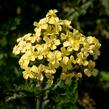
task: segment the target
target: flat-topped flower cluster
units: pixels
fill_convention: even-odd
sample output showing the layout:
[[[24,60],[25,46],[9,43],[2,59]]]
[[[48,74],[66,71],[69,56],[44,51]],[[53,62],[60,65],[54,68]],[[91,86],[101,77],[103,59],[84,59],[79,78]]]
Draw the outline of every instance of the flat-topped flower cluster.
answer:
[[[82,77],[82,75],[85,75],[89,77],[91,76],[95,76],[97,73],[97,69],[95,69],[95,60],[99,57],[100,53],[99,49],[101,45],[98,40],[94,37],[90,36],[87,37],[82,34],[71,26],[71,21],[59,19],[56,14],[57,10],[50,10],[47,14],[45,18],[42,19],[38,22],[34,22],[35,30],[34,28],[35,33],[29,33],[17,39],[17,43],[18,43],[13,49],[13,53],[16,55],[20,54],[21,58],[20,57],[19,63],[21,67],[24,71],[23,72],[23,77],[26,79],[30,78],[42,81],[45,79],[48,83],[52,84],[55,77],[55,76],[59,76],[60,80],[65,80],[65,83],[73,78],[77,78],[77,79]],[[55,74],[58,73],[58,75]]]

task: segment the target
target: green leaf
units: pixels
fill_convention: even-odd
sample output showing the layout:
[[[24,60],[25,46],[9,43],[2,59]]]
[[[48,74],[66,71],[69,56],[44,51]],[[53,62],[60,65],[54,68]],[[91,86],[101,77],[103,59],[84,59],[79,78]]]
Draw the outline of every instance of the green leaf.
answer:
[[[100,80],[103,81],[109,81],[109,72],[101,71],[100,74]]]

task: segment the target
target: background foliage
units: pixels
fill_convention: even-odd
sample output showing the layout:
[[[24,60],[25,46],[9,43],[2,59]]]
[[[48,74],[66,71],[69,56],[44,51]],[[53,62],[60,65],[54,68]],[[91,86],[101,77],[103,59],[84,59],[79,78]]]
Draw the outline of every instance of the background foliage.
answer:
[[[74,92],[75,97],[70,96],[72,97],[70,98],[74,98],[78,96],[78,102],[72,108],[72,104],[71,102],[67,103],[67,95],[63,97],[62,95],[58,96],[58,93],[63,91],[62,89],[63,85],[58,85],[62,87],[56,87],[56,91],[49,89],[52,91],[47,90],[45,94],[44,103],[50,105],[49,106],[45,108],[61,109],[59,105],[63,105],[62,109],[68,109],[68,105],[70,109],[77,109],[75,108],[84,109],[105,109],[106,106],[109,107],[108,104],[109,93],[108,95],[109,87],[109,57],[108,59],[109,51],[109,10],[109,0],[4,0],[0,2],[0,57],[0,109],[34,109],[36,106],[36,98],[40,93],[40,88],[37,86],[36,88],[34,81],[29,80],[25,81],[22,76],[22,72],[18,64],[18,59],[13,56],[12,52],[13,46],[14,46],[18,37],[24,35],[25,33],[32,32],[33,30],[33,22],[36,21],[45,16],[49,9],[58,9],[59,12],[58,15],[61,19],[68,19],[72,21],[72,26],[80,30],[83,34],[87,35],[91,35],[97,37],[101,43],[102,44],[101,49],[101,55],[97,61],[97,63],[96,67],[98,68],[99,72],[98,76],[95,78],[85,78],[80,80],[78,86],[78,95],[76,95],[77,92]],[[71,87],[66,88],[68,89],[64,89],[64,92],[66,92],[66,94],[70,94],[70,91],[75,89],[71,89]],[[51,103],[49,104],[49,102],[46,96],[46,93],[48,93],[48,97]],[[59,103],[60,99],[65,98],[64,100]],[[83,100],[86,99],[87,103]],[[69,104],[64,106],[63,104]]]

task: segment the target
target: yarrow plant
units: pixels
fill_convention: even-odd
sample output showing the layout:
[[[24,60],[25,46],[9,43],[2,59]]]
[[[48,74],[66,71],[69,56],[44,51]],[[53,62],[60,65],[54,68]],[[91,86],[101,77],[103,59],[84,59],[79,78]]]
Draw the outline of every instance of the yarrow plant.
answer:
[[[19,63],[21,67],[24,71],[23,70],[23,75],[24,79],[29,79],[27,78],[35,79],[38,81],[45,81],[49,84],[53,84],[54,79],[57,78],[61,80],[65,81],[66,84],[74,78],[78,79],[85,75],[89,77],[92,76],[96,76],[97,72],[99,72],[95,68],[95,60],[99,57],[100,53],[99,49],[101,45],[98,40],[94,37],[90,36],[87,37],[79,32],[78,30],[74,29],[71,25],[71,21],[59,19],[56,14],[58,10],[50,10],[46,15],[46,17],[42,19],[38,22],[34,22],[34,27],[35,25],[34,31],[36,32],[32,33],[29,33],[17,39],[17,45],[13,48],[13,52],[16,56],[20,54],[21,58],[20,57]]]

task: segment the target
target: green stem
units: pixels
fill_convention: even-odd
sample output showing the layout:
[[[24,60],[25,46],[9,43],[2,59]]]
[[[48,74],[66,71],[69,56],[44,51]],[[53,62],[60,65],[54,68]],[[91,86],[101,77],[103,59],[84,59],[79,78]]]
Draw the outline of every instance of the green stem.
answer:
[[[37,98],[36,103],[36,109],[40,109],[40,102],[39,98]]]
[[[41,94],[42,89],[42,85],[39,81],[38,86],[40,93],[36,98],[36,109],[41,109],[42,101],[42,92]]]

